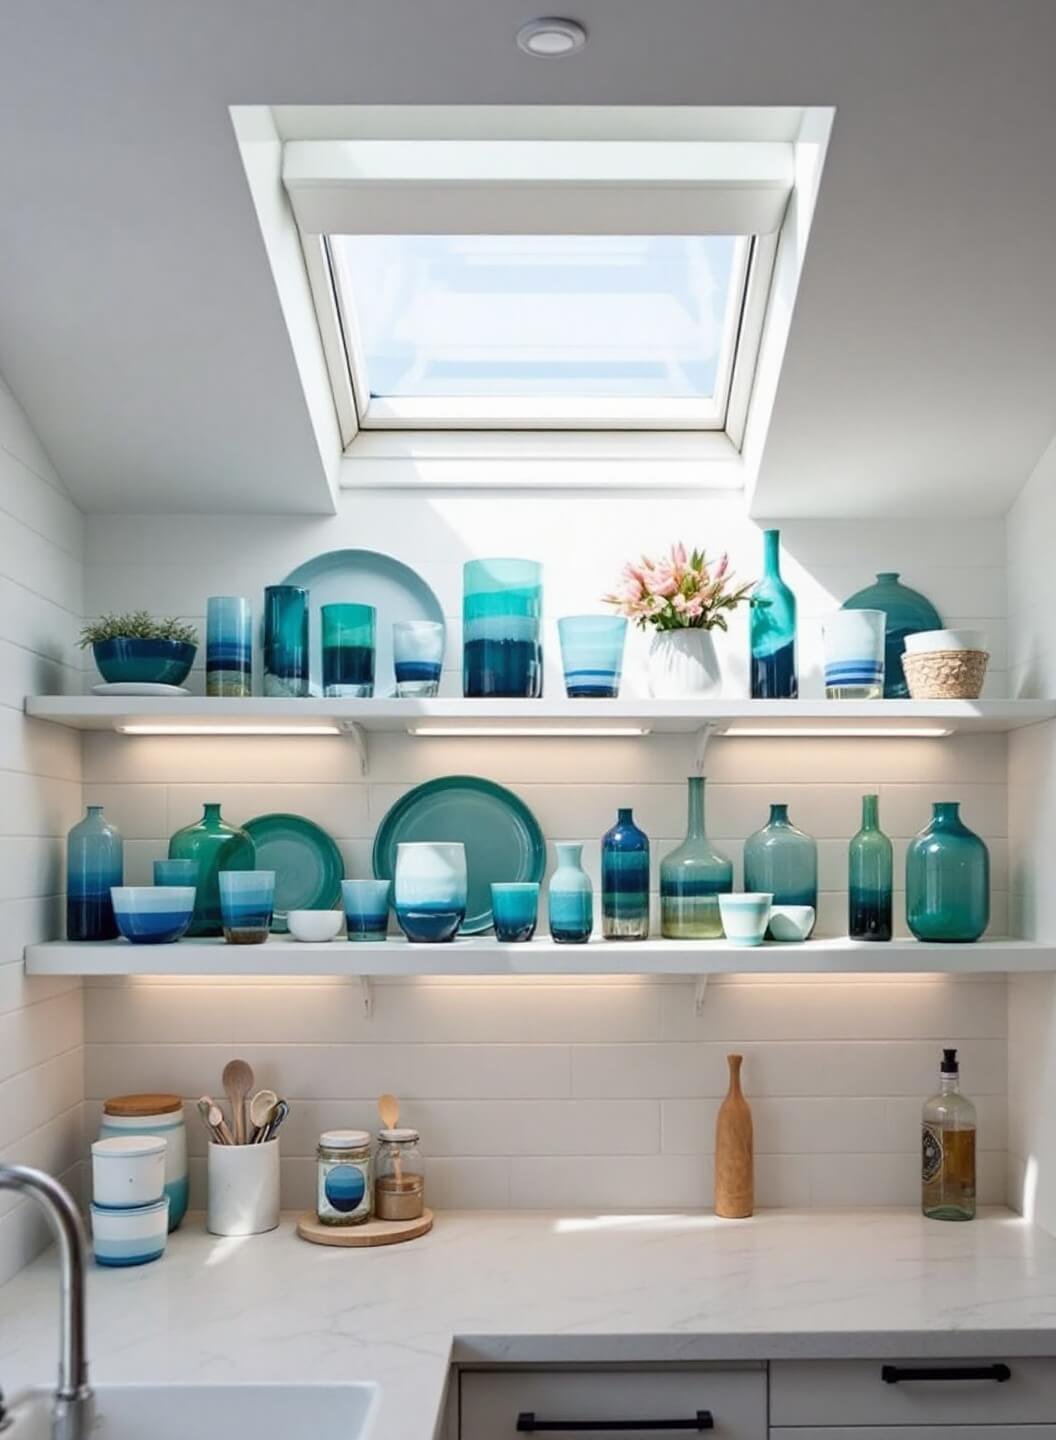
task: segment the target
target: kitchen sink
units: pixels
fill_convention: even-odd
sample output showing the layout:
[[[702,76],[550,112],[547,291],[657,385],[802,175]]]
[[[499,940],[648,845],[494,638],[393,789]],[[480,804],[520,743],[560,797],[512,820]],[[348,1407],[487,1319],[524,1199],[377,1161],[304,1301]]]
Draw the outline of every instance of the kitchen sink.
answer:
[[[358,1382],[325,1384],[106,1385],[96,1388],[91,1440],[230,1440],[249,1435],[255,1440],[286,1440],[311,1433],[338,1436],[343,1440],[367,1440],[378,1386]],[[40,1389],[16,1398],[8,1413],[14,1424],[3,1432],[3,1440],[50,1440],[53,1393]]]

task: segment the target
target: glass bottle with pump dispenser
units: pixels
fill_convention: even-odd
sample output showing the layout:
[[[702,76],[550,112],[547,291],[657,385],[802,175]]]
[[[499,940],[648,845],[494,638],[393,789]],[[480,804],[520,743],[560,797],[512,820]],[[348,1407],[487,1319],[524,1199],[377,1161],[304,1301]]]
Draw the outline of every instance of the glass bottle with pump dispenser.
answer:
[[[925,1102],[922,1114],[922,1210],[925,1217],[940,1220],[961,1221],[974,1219],[976,1210],[976,1111],[973,1103],[959,1092],[959,1068],[956,1049],[944,1049],[940,1072],[940,1091]]]

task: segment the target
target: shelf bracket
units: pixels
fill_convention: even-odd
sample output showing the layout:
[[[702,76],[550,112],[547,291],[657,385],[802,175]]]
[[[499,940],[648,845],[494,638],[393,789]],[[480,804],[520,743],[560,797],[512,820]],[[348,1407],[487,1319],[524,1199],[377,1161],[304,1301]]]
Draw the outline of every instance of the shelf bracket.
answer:
[[[697,977],[694,996],[694,1012],[696,1017],[701,1017],[704,1013],[706,993],[709,979],[708,975],[701,975]]]
[[[361,774],[365,776],[369,773],[369,760],[366,733],[361,725],[355,721],[342,719],[337,722],[342,734],[352,741],[359,758]]]
[[[364,1018],[369,1021],[373,1019],[374,1009],[374,998],[372,978],[364,975],[360,977],[361,998]]]
[[[706,752],[710,741],[717,732],[717,725],[713,722],[707,722],[697,731],[694,767],[696,775],[703,775]]]

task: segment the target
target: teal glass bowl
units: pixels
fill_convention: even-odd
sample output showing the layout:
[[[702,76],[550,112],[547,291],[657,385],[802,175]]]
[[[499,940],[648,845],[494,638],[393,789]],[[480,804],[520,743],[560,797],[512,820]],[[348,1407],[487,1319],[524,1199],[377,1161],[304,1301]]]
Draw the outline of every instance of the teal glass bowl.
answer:
[[[108,640],[94,643],[92,648],[96,665],[104,681],[108,683],[148,683],[181,686],[189,673],[198,647],[192,643],[170,640],[127,637],[115,637]]]

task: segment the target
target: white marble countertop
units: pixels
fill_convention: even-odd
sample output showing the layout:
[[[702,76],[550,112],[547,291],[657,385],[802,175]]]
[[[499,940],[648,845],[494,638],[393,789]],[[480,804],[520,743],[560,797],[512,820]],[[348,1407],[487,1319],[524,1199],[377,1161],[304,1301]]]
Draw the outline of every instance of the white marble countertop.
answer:
[[[1056,1240],[1008,1211],[987,1211],[974,1224],[936,1224],[907,1209],[848,1212],[765,1211],[751,1221],[722,1222],[707,1214],[608,1216],[513,1212],[441,1212],[432,1235],[402,1246],[361,1251],[314,1247],[297,1239],[289,1216],[275,1233],[243,1240],[209,1237],[198,1217],[189,1217],[161,1263],[125,1270],[91,1269],[88,1289],[89,1353],[95,1383],[369,1380],[381,1387],[369,1440],[431,1440],[438,1422],[450,1363],[618,1361],[1056,1355]],[[57,1281],[54,1258],[46,1255],[0,1290],[0,1384],[9,1396],[28,1386],[53,1384],[57,1351]]]

